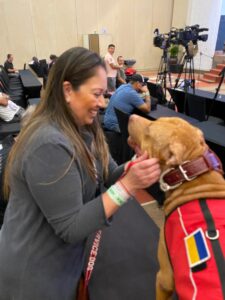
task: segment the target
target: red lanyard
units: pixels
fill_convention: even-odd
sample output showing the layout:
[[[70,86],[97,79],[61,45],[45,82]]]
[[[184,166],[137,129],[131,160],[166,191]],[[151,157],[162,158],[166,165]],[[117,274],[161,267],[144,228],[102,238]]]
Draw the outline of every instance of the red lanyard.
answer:
[[[102,232],[101,230],[97,231],[97,232],[93,242],[89,257],[88,262],[88,263],[85,274],[85,288],[87,288],[88,284],[92,274],[96,260],[99,248]],[[120,178],[121,179],[136,162],[134,161],[130,161],[127,166],[126,170],[122,175]]]
[[[93,271],[97,256],[100,242],[102,232],[100,229],[96,234],[96,235],[93,242],[89,257],[88,262],[88,263],[85,274],[85,288],[87,288],[89,281],[91,277],[92,271]]]
[[[130,161],[127,165],[126,169],[123,173],[119,179],[123,178],[127,173],[132,166],[138,162],[134,161]]]

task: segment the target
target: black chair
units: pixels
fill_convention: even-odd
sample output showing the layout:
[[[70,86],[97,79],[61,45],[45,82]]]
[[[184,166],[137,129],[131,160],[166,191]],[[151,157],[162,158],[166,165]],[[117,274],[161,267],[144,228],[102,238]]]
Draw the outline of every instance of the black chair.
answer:
[[[185,99],[185,95],[184,91],[179,90],[170,88],[167,88],[177,108],[177,111],[181,113],[184,113],[188,114],[188,110],[187,105]]]
[[[2,225],[6,207],[7,206],[7,202],[3,194],[3,176],[7,159],[10,151],[15,141],[14,138],[15,137],[11,134],[7,136],[0,142],[1,146],[0,153],[0,163],[1,161],[0,168],[0,229]]]
[[[105,137],[108,144],[109,150],[112,157],[116,162],[119,165],[123,163],[122,158],[122,148],[121,143],[122,145],[122,140],[121,133],[110,130],[103,128]]]
[[[9,95],[11,100],[16,103],[16,104],[25,108],[26,106],[26,101],[22,84],[20,77],[10,78],[3,66],[0,66],[0,91]]]
[[[120,128],[122,140],[122,161],[123,163],[131,159],[134,154],[134,152],[129,146],[127,142],[127,140],[129,135],[128,130],[128,123],[130,115],[116,108],[114,108],[118,121],[119,126]]]
[[[158,100],[157,102],[160,104],[165,104],[166,102],[165,96],[163,90],[162,86],[158,84],[154,83],[148,81],[147,84],[147,86],[151,96],[151,98],[154,98]]]
[[[206,119],[206,101],[204,97],[193,94],[187,94],[187,103],[188,107],[189,115],[190,116],[200,121],[205,121]]]

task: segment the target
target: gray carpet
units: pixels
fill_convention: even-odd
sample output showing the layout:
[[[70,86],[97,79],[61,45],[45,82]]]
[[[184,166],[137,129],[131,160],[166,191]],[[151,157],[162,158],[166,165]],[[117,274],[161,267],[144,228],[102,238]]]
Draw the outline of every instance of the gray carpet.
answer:
[[[124,205],[114,216],[112,225],[103,231],[100,247],[95,266],[89,285],[90,300],[144,300],[155,299],[155,280],[158,269],[157,254],[157,248],[159,236],[159,229],[141,206],[134,200]],[[155,212],[158,208],[154,207]],[[92,244],[90,239],[89,246]],[[158,215],[157,219],[161,219]],[[148,211],[152,210],[149,207]]]

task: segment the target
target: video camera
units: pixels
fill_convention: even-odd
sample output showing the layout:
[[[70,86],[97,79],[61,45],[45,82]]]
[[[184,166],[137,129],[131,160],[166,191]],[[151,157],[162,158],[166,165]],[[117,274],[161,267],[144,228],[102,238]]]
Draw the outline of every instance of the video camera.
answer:
[[[196,45],[198,41],[207,41],[208,37],[208,34],[198,34],[201,32],[208,31],[208,28],[202,28],[201,29],[199,25],[194,25],[190,26],[187,26],[183,29],[171,28],[171,32],[163,34],[159,34],[159,30],[157,29],[156,28],[154,32],[155,36],[153,39],[153,45],[162,49],[166,49],[170,47],[171,44],[174,44],[183,45],[185,48],[191,40],[195,46]]]

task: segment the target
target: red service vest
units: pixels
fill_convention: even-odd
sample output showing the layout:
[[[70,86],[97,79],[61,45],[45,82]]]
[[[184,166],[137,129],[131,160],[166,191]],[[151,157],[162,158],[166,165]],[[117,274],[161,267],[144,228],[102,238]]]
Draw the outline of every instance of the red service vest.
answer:
[[[183,205],[175,209],[167,218],[165,224],[165,240],[174,274],[175,287],[179,300],[220,300],[225,299],[223,294],[221,282],[211,242],[205,235],[208,227],[199,203],[200,200],[194,200]],[[219,243],[224,259],[225,255],[225,200],[217,199],[207,199],[206,201],[208,208],[211,213],[215,226],[219,233]],[[205,250],[199,253],[196,252],[195,246],[199,243],[204,243],[205,240]],[[195,239],[195,232],[199,236],[202,231],[203,239],[199,241]],[[197,270],[192,268],[192,264],[200,264]],[[202,264],[201,259],[201,255],[205,260]],[[225,260],[220,263],[225,266]],[[199,267],[204,265],[204,268]]]

